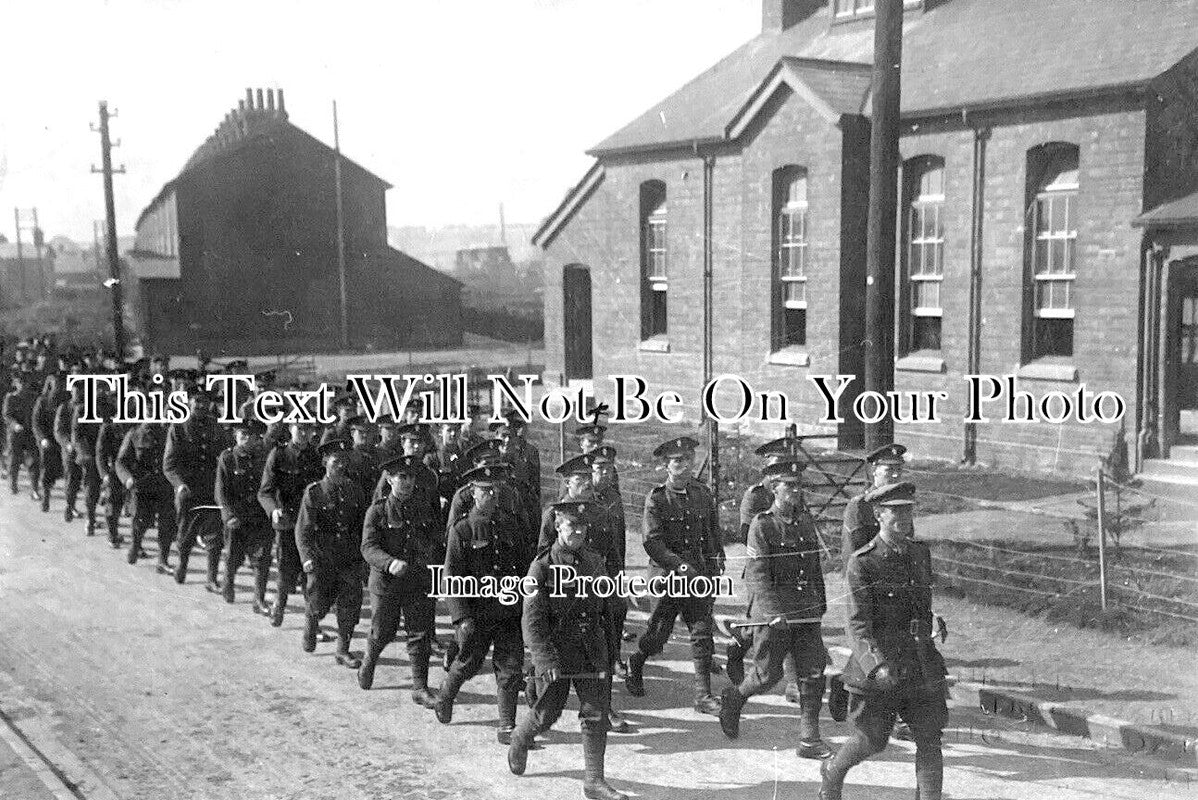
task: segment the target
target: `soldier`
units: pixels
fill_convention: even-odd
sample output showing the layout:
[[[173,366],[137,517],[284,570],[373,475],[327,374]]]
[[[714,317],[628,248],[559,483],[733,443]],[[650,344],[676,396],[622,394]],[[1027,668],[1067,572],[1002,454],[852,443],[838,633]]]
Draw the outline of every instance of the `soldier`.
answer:
[[[377,421],[379,440],[376,450],[376,454],[381,464],[399,456],[403,455],[403,446],[398,434],[398,430],[401,424],[391,415],[380,416]],[[385,473],[380,476],[380,480],[385,481],[386,477]]]
[[[700,575],[714,577],[722,574],[725,560],[716,504],[709,490],[693,478],[694,451],[699,443],[690,437],[679,437],[660,445],[652,454],[666,462],[667,481],[648,492],[644,506],[643,529],[644,547],[650,559],[650,579],[675,573],[688,579]],[[713,650],[713,597],[693,595],[654,597],[646,631],[639,639],[637,652],[630,657],[626,686],[632,696],[644,696],[643,668],[648,658],[661,652],[672,630],[676,618],[680,613],[689,630],[695,675],[695,710],[701,713],[719,714],[719,702],[711,692],[711,673]]]
[[[871,485],[865,492],[850,499],[845,508],[842,532],[842,556],[846,566],[850,555],[872,540],[877,535],[878,526],[871,508],[863,496],[872,489],[901,481],[907,448],[900,444],[889,444],[880,447],[866,455],[865,459],[872,467]]]
[[[434,708],[438,721],[445,725],[451,722],[454,701],[462,685],[477,673],[490,649],[494,648],[492,659],[498,695],[499,726],[497,736],[501,744],[509,744],[516,720],[516,704],[521,683],[524,652],[520,624],[521,605],[518,599],[509,605],[494,597],[471,598],[449,594],[447,598],[451,619],[455,627],[458,648],[447,675],[438,692]],[[446,577],[456,576],[479,580],[489,576],[497,581],[506,576],[522,577],[526,574],[531,557],[524,533],[510,515],[500,512],[498,489],[503,467],[485,465],[474,468],[463,476],[473,492],[473,501],[468,515],[452,523],[448,532],[444,570]]]
[[[579,597],[577,580],[571,584],[553,568],[572,567],[579,576],[596,577],[606,574],[603,556],[587,547],[588,519],[592,511],[588,502],[571,500],[552,504],[546,515],[552,515],[556,536],[551,546],[541,549],[528,570],[528,576],[536,580],[537,592],[525,602],[522,619],[523,636],[529,645],[539,687],[536,700],[511,737],[508,755],[509,770],[518,776],[525,772],[528,751],[536,734],[549,728],[561,714],[572,683],[580,703],[579,717],[583,735],[584,770],[584,797],[605,800],[626,800],[626,796],[607,784],[604,771],[610,686],[607,677],[610,668],[611,612],[606,607],[608,601],[591,592]]]
[[[116,460],[124,441],[132,432],[133,428],[113,421],[116,411],[114,399],[110,396],[105,398],[102,408],[103,420],[96,435],[95,456],[95,468],[100,480],[98,503],[103,506],[105,522],[109,540],[113,548],[119,548],[123,542],[119,530],[119,519],[124,505],[126,492],[116,470]]]
[[[752,655],[754,668],[739,685],[728,686],[721,698],[720,724],[728,738],[738,738],[741,711],[749,697],[766,692],[783,676],[783,660],[790,655],[800,680],[800,740],[798,756],[822,760],[832,753],[820,737],[819,720],[825,685],[826,650],[822,640],[820,618],[826,613],[827,605],[820,555],[822,549],[814,521],[802,502],[803,463],[786,457],[763,469],[774,499],[770,509],[756,514],[748,532],[745,580],[752,597],[752,621],[763,623],[754,633]]]
[[[332,439],[343,439],[352,440],[352,435],[350,427],[350,420],[357,415],[357,407],[356,396],[351,392],[342,392],[333,399],[334,408],[338,417],[337,421],[323,432],[320,438],[320,445]]]
[[[452,423],[443,423],[440,427],[440,439],[436,451],[440,492],[443,502],[442,504],[447,513],[449,503],[460,484],[460,475],[468,466],[463,461],[464,450],[461,448],[459,440],[460,426]]]
[[[395,456],[380,467],[391,485],[388,494],[374,502],[366,514],[361,545],[362,556],[371,567],[369,580],[372,614],[366,654],[358,672],[361,689],[371,689],[377,663],[384,649],[395,637],[402,616],[407,639],[406,645],[412,670],[412,700],[423,707],[432,708],[436,700],[427,685],[432,633],[435,629],[435,601],[431,596],[431,577],[428,567],[442,558],[440,521],[432,515],[426,498],[419,493],[415,482],[418,471],[427,469],[416,454]]]
[[[235,443],[220,454],[215,479],[215,500],[220,506],[227,552],[222,596],[227,603],[235,603],[235,576],[243,561],[248,557],[254,569],[255,579],[254,612],[269,616],[271,612],[264,599],[272,560],[273,533],[270,522],[257,498],[265,466],[265,455],[260,441],[266,426],[256,419],[245,418],[233,426]]]
[[[490,424],[490,429],[500,443],[499,450],[501,460],[512,465],[512,479],[515,487],[519,493],[527,516],[533,520],[541,511],[541,467],[539,450],[524,438],[527,422],[517,415],[509,413],[504,419]]]
[[[592,452],[592,481],[595,487],[595,498],[600,508],[606,512],[613,531],[613,539],[616,546],[619,569],[623,570],[626,565],[626,520],[625,509],[618,481],[618,473],[616,463],[617,450],[612,445],[601,445]],[[627,598],[612,598],[610,605],[613,615],[613,642],[612,653],[615,671],[620,677],[627,677],[627,666],[621,655],[624,625],[628,607]],[[613,722],[613,730],[623,733],[620,726]],[[617,716],[613,709],[612,716]]]
[[[214,492],[217,461],[226,444],[224,434],[212,414],[213,398],[208,392],[198,389],[191,392],[190,399],[191,416],[184,422],[169,426],[163,456],[162,471],[174,489],[178,535],[176,543],[179,559],[174,576],[177,583],[185,583],[189,559],[199,533],[198,521],[192,518],[196,506],[216,504]],[[221,528],[213,527],[205,529],[203,540],[207,557],[207,591],[217,594],[221,593],[218,576],[223,537]]]
[[[305,652],[314,652],[321,619],[335,606],[338,631],[336,658],[338,664],[357,670],[362,663],[349,649],[353,632],[361,615],[363,575],[366,569],[361,554],[361,538],[367,500],[359,485],[348,472],[350,443],[343,439],[331,439],[318,447],[325,469],[324,478],[306,487],[295,527],[296,544],[308,583],[306,624],[301,645]]]
[[[747,541],[749,526],[756,515],[771,508],[774,500],[768,476],[745,490],[740,507],[740,536]],[[729,678],[736,685],[744,679],[744,656],[752,648],[753,627],[730,629],[733,641],[729,643],[726,651]],[[788,457],[796,457],[798,452],[798,439],[789,436],[770,441],[756,448],[755,453],[766,458],[767,466]],[[788,654],[782,663],[786,679],[785,696],[789,702],[799,703],[799,690],[793,657]],[[745,617],[752,618],[752,598],[750,597]],[[742,580],[746,577],[742,570]]]
[[[498,512],[512,517],[527,545],[530,553],[535,552],[535,543],[536,531],[528,514],[511,480],[509,471],[505,469],[497,473],[496,486]],[[451,501],[447,518],[447,530],[457,521],[467,516],[473,503],[474,492],[470,482],[465,480],[463,475],[463,484],[454,495]],[[465,454],[465,459],[474,466],[491,465],[509,466],[502,459],[498,452],[499,444],[498,440],[484,440]]]
[[[39,462],[41,466],[40,485],[40,493],[35,486],[34,493],[35,499],[40,499],[42,512],[49,512],[51,489],[61,474],[62,466],[62,453],[54,435],[54,424],[57,407],[68,397],[60,388],[60,375],[56,373],[46,375],[42,393],[34,403],[32,414],[32,428],[39,447]]]
[[[83,385],[77,382],[55,409],[53,428],[54,438],[60,452],[65,493],[64,521],[70,523],[78,514],[76,507],[79,492],[82,484],[83,470],[77,459],[72,436],[72,424],[77,412],[82,414]]]
[[[879,526],[879,535],[851,555],[845,572],[848,588],[848,629],[852,652],[842,676],[851,698],[849,712],[855,731],[834,757],[821,764],[821,800],[840,800],[845,776],[852,767],[885,748],[897,715],[910,725],[916,746],[915,766],[918,797],[922,800],[941,800],[943,769],[941,738],[948,716],[945,698],[945,663],[932,642],[931,590],[933,579],[929,549],[914,539],[912,511],[915,486],[908,482],[877,487],[865,495]]]
[[[31,419],[35,399],[32,389],[31,374],[23,371],[17,371],[12,374],[12,389],[5,397],[3,403],[3,418],[7,432],[8,452],[8,473],[11,492],[14,496],[19,493],[18,481],[20,469],[27,454],[31,455],[30,479],[31,491],[35,491],[40,476],[38,443],[32,430]]]
[[[373,427],[365,416],[359,415],[350,419],[348,423],[351,435],[352,447],[347,456],[347,471],[351,478],[356,481],[369,503],[379,482],[378,456],[373,440]]]
[[[276,536],[277,570],[276,595],[271,611],[271,625],[281,627],[289,597],[303,575],[302,564],[296,544],[295,526],[305,489],[311,484],[320,480],[324,472],[317,449],[313,444],[315,429],[310,423],[294,422],[290,424],[290,441],[284,446],[275,447],[269,454],[264,468],[258,493],[259,502],[268,515]],[[304,580],[300,587],[306,596],[308,583]]]
[[[463,453],[466,453],[486,440],[483,434],[487,429],[487,421],[488,415],[486,410],[481,404],[471,403],[467,407],[468,419],[462,425],[459,437],[459,444]]]
[[[100,494],[100,476],[96,462],[97,442],[101,424],[97,422],[80,422],[85,412],[81,394],[74,405],[70,420],[70,443],[76,465],[82,474],[81,481],[85,492],[84,498],[87,521],[86,526],[86,536],[94,536],[96,525],[96,512]],[[102,414],[110,402],[106,395],[98,399],[97,405]],[[82,393],[82,385],[77,385],[77,389]]]
[[[427,454],[436,452],[436,443],[431,432],[428,427],[423,421],[426,415],[427,407],[424,398],[415,398],[405,405],[402,416],[402,424],[416,426],[420,436],[420,449],[422,460]]]
[[[141,554],[142,539],[149,526],[156,521],[158,545],[157,573],[172,574],[169,564],[169,553],[176,534],[177,518],[172,487],[162,471],[164,451],[168,433],[165,423],[145,422],[133,428],[123,440],[115,462],[115,470],[132,503],[131,543],[127,558],[129,564],[135,564]]]

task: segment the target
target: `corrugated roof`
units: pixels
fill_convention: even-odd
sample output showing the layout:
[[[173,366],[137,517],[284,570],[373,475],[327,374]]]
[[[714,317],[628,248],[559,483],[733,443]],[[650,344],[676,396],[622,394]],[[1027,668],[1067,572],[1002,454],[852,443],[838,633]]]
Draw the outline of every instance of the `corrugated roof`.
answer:
[[[908,12],[904,21],[903,112],[908,115],[1042,96],[1147,83],[1198,48],[1198,0],[948,0],[924,12]],[[589,151],[594,154],[720,139],[729,119],[741,109],[784,56],[864,63],[872,61],[873,31],[869,23],[832,24],[826,7],[784,32],[759,35]]]
[[[1161,205],[1141,215],[1132,221],[1133,226],[1151,228],[1198,227],[1198,192],[1190,195]]]

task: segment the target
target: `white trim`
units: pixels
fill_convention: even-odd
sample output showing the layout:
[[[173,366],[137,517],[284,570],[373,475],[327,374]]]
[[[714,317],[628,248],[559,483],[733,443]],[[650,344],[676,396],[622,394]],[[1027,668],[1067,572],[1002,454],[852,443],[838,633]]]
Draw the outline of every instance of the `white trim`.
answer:
[[[664,336],[654,336],[650,338],[642,340],[638,343],[638,350],[645,352],[666,353],[670,352],[670,346],[669,339]]]
[[[810,363],[810,356],[802,347],[792,345],[770,353],[767,359],[767,364],[789,366],[807,367]]]
[[[1038,318],[1055,319],[1075,319],[1075,311],[1071,309],[1045,308],[1043,309],[1035,309],[1034,316]]]
[[[940,357],[928,355],[921,355],[919,350],[897,359],[895,363],[895,370],[900,371],[930,373],[945,373],[945,360]]]
[[[1034,361],[1019,366],[1016,371],[1017,377],[1035,380],[1066,382],[1078,382],[1078,368],[1071,364],[1061,364],[1047,363],[1040,361]]]

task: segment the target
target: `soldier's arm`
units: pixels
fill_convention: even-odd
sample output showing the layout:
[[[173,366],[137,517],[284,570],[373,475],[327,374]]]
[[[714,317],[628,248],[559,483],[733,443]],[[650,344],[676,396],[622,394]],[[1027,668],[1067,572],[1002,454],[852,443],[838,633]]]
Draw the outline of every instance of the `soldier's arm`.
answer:
[[[384,504],[376,502],[367,510],[362,531],[362,541],[361,548],[362,556],[369,565],[385,573],[393,560],[397,557],[385,551],[382,546],[383,532],[386,526],[386,513]]]
[[[2,407],[2,415],[5,422],[8,426],[21,423],[15,412],[17,403],[15,394],[11,393],[4,396]]]
[[[542,561],[534,561],[529,570],[528,575],[536,579],[538,588],[533,596],[525,600],[522,613],[522,625],[524,640],[528,645],[535,669],[537,674],[543,674],[551,669],[561,672],[561,665],[559,655],[551,640],[552,625],[549,596],[550,590],[547,584],[549,572]]]
[[[873,607],[873,589],[868,571],[863,565],[859,557],[852,556],[846,568],[846,581],[848,588],[847,605],[848,629],[853,653],[867,677],[884,659],[878,648],[874,632]]]
[[[753,486],[746,490],[742,497],[739,510],[740,536],[747,542],[748,533],[751,524],[756,514],[766,509],[757,508],[758,502],[756,497],[757,491],[757,487]]]
[[[768,600],[770,592],[761,590],[773,589],[773,564],[767,531],[773,523],[768,515],[758,514],[749,524],[746,552],[747,560],[744,569],[744,578],[746,586],[754,600],[754,610],[761,616],[770,617],[778,615],[779,609],[771,607]]]
[[[137,477],[133,473],[133,465],[135,461],[135,452],[134,443],[137,429],[133,428],[127,432],[121,444],[116,456],[113,467],[122,484],[127,485],[131,480],[136,481]]]
[[[233,457],[231,452],[226,450],[219,456],[215,475],[214,498],[220,507],[222,521],[227,524],[236,517],[236,501],[231,492],[231,464]]]
[[[162,470],[164,475],[176,491],[186,484],[182,471],[183,450],[184,446],[181,441],[180,427],[177,423],[168,427],[163,456]]]
[[[71,420],[72,416],[70,403],[62,402],[55,408],[53,427],[53,436],[56,442],[64,449],[71,447],[72,443],[71,438]]]
[[[52,431],[48,431],[43,423],[46,415],[46,407],[49,402],[46,395],[43,394],[38,396],[34,404],[31,416],[31,426],[36,437],[39,441],[47,439],[52,439]]]
[[[298,515],[294,533],[301,564],[305,565],[316,559],[316,551],[315,542],[317,521],[314,510],[320,490],[319,483],[314,483],[306,488]]]
[[[275,511],[282,508],[277,494],[276,467],[279,458],[280,448],[273,448],[267,457],[257,495],[259,503],[272,521]]]
[[[453,525],[448,533],[444,571],[446,575],[463,575],[467,573],[465,553],[461,541],[463,536],[468,536],[470,530],[468,521],[463,520]],[[445,597],[451,620],[454,624],[472,616],[472,604],[470,599],[451,595]]]
[[[537,545],[538,552],[553,543],[557,536],[555,524],[556,520],[556,516],[552,507],[546,508],[542,516],[539,535]]]
[[[723,541],[723,535],[720,522],[719,509],[714,496],[709,491],[705,490],[705,501],[708,518],[708,527],[707,556],[714,563],[721,575],[725,569],[726,557]]]
[[[612,517],[613,533],[615,541],[617,558],[619,563],[619,568],[623,569],[626,564],[627,526],[622,498],[616,493],[617,500],[612,507]]]
[[[652,561],[670,570],[676,570],[684,561],[678,554],[669,549],[665,542],[665,521],[667,501],[661,497],[661,493],[652,489],[646,497],[643,514],[643,546]]]

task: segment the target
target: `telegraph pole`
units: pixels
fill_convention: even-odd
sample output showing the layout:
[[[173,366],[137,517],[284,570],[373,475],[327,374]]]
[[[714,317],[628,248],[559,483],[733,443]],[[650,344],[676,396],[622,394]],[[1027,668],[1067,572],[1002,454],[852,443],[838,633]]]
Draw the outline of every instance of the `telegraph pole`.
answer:
[[[334,99],[333,104],[334,143],[335,156],[334,167],[336,209],[337,247],[339,282],[341,339],[343,349],[348,350],[350,346],[348,320],[347,278],[346,273],[343,212],[341,158],[338,127],[337,104]]]
[[[117,240],[113,186],[113,175],[126,173],[124,165],[114,169],[112,165],[111,148],[120,144],[119,139],[115,145],[111,142],[109,132],[109,118],[117,116],[116,111],[109,112],[106,101],[99,101],[100,124],[98,129],[101,138],[102,166],[99,170],[93,165],[91,171],[103,173],[106,216],[106,247],[112,293],[112,309],[115,351],[117,360],[123,362],[125,355],[125,334],[122,316],[123,298]]]
[[[877,0],[875,6],[874,58],[872,74],[872,106],[870,152],[870,185],[867,234],[866,295],[865,388],[884,395],[893,389],[896,222],[898,189],[903,5],[903,0]],[[880,422],[866,425],[865,441],[867,452],[893,441],[893,421],[886,415]]]

